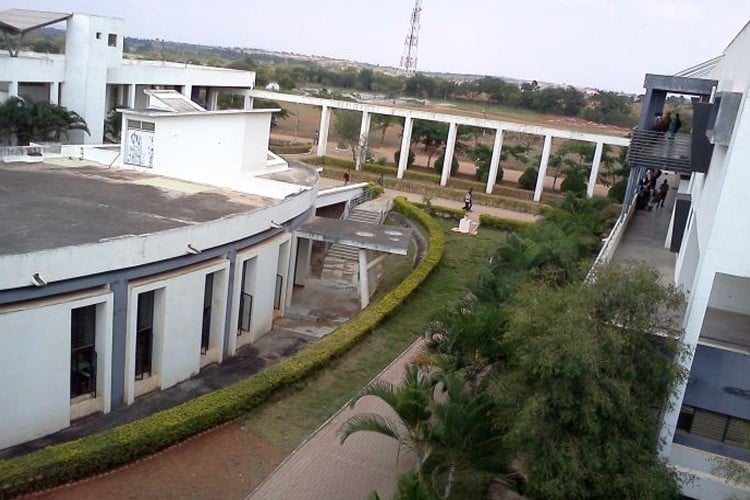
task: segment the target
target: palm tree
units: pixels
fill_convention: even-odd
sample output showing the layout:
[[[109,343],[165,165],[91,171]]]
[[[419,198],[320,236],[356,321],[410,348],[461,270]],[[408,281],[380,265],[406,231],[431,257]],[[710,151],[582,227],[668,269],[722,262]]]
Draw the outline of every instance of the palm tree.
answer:
[[[7,143],[12,143],[14,136],[19,145],[27,145],[33,141],[61,141],[69,130],[82,130],[91,135],[84,119],[77,113],[59,105],[46,102],[31,102],[25,99],[17,97],[11,97],[0,105],[0,135]]]
[[[364,396],[375,396],[390,406],[396,414],[398,421],[373,413],[360,414],[348,419],[339,431],[341,445],[354,433],[364,431],[376,432],[396,440],[399,444],[399,454],[402,445],[413,451],[417,457],[417,475],[422,479],[424,463],[431,457],[432,449],[429,433],[430,404],[432,384],[419,367],[410,364],[406,370],[401,385],[396,386],[384,381],[374,381],[362,390],[350,403],[351,408]]]

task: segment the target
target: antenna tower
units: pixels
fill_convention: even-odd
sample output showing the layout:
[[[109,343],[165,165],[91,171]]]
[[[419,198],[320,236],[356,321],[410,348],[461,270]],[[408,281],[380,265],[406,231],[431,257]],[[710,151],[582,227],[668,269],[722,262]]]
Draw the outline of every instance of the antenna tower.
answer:
[[[417,64],[417,53],[420,24],[420,16],[422,9],[421,4],[423,0],[415,0],[414,7],[411,16],[409,29],[405,38],[403,54],[401,58],[400,65],[401,73],[408,77],[415,75]]]

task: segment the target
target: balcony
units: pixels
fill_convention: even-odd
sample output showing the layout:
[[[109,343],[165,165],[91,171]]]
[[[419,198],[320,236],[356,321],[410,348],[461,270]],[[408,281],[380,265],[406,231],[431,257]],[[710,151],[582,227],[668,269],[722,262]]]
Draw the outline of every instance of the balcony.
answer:
[[[653,170],[657,169],[682,173],[692,173],[691,160],[691,153],[692,139],[690,134],[682,133],[672,134],[646,130],[636,130],[633,134],[628,152],[628,161],[632,167],[638,167],[649,168]]]

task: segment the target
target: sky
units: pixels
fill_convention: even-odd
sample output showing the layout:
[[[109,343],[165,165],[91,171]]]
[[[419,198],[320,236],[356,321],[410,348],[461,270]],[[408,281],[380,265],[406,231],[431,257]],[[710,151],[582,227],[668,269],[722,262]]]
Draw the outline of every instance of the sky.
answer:
[[[750,18],[750,0],[422,0],[417,70],[498,76],[636,93],[641,92],[645,73],[671,74],[719,55]],[[104,0],[0,0],[0,9],[19,8],[103,15],[124,18],[126,36],[223,46],[254,48],[348,59],[387,66],[398,66],[415,0]]]

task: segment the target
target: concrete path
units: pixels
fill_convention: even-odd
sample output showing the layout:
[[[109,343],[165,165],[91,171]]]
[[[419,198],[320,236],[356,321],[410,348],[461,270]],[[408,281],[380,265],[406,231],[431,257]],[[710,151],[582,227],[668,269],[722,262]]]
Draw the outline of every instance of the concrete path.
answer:
[[[415,463],[414,455],[402,448],[397,463],[398,445],[394,440],[375,433],[363,432],[351,436],[343,446],[339,444],[338,431],[347,419],[354,415],[372,412],[387,416],[394,415],[389,407],[378,399],[369,396],[360,400],[354,408],[344,407],[335,414],[293,452],[248,498],[254,500],[278,499],[293,500],[350,500],[365,499],[374,490],[382,498],[389,498],[395,490],[398,475],[411,469]],[[396,384],[400,382],[405,368],[422,347],[422,341],[418,340],[381,372],[376,378]]]
[[[495,207],[481,205],[474,203],[472,212],[468,214],[472,220],[478,221],[480,214],[486,214],[515,220],[532,222],[538,218],[536,215]],[[404,197],[410,201],[420,203],[424,201],[424,195],[420,194],[394,190],[386,188],[384,194],[386,198]],[[437,197],[433,197],[430,202],[435,205],[458,209],[462,209],[463,202]],[[320,187],[326,188],[331,187],[335,187],[343,185],[343,181],[324,177],[320,178]],[[351,182],[356,182],[356,173],[354,173],[355,179]]]

